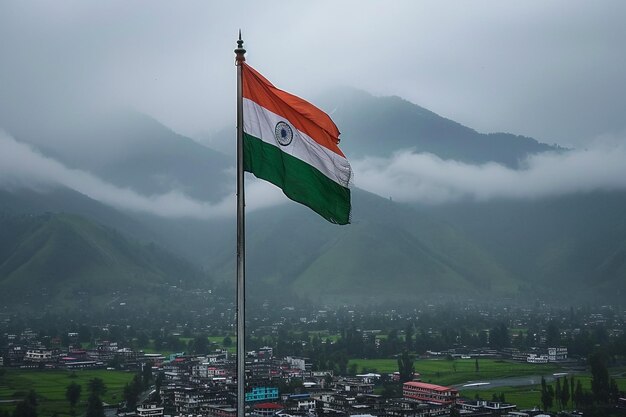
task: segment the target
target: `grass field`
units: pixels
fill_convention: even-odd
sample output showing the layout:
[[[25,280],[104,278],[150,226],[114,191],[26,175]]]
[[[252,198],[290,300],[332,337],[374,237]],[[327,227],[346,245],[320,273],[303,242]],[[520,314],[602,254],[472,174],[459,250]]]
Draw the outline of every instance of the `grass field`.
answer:
[[[31,389],[35,390],[38,396],[38,415],[42,417],[51,416],[56,413],[60,416],[70,416],[70,406],[65,397],[66,387],[73,382],[82,385],[81,396],[76,408],[77,416],[84,412],[88,395],[87,383],[94,378],[99,378],[103,380],[106,386],[107,390],[102,399],[104,403],[119,403],[122,399],[122,394],[125,384],[131,381],[134,373],[120,371],[92,370],[63,371],[57,370],[20,370],[8,369],[0,378],[0,400],[6,400],[21,399]],[[3,409],[12,410],[15,406],[2,406]]]
[[[533,386],[508,387],[480,390],[464,389],[459,392],[460,396],[472,399],[477,395],[484,400],[491,400],[494,393],[499,395],[503,392],[506,402],[516,404],[518,409],[531,409],[536,406],[541,408],[541,385],[535,385]]]
[[[477,395],[484,400],[491,400],[494,393],[497,394],[504,393],[506,401],[517,405],[519,409],[526,409],[541,405],[541,384],[530,386],[506,387],[479,390],[473,389],[464,389],[460,390],[460,395],[472,399]],[[591,391],[591,377],[587,374],[574,375],[575,380],[580,380],[584,390]],[[622,391],[626,390],[626,377],[620,376],[615,378],[619,388]],[[568,408],[574,408],[572,404]]]
[[[442,359],[422,360],[415,361],[415,371],[421,374],[422,381],[443,385],[451,385],[511,377],[535,375],[550,375],[561,370],[558,366],[549,364],[532,364],[490,359],[478,359],[480,371],[476,372],[474,359],[447,360]],[[540,405],[540,396],[541,384],[531,386],[501,387],[489,389],[460,389],[460,396],[473,399],[476,395],[485,400],[491,400],[494,393],[498,394],[504,393],[506,401],[517,405],[519,409],[525,409]],[[365,370],[375,370],[380,373],[388,373],[397,371],[397,361],[393,359],[351,359],[348,364],[356,364],[359,373]],[[624,368],[613,368],[608,371],[615,379],[621,392],[626,390],[626,376]],[[580,380],[584,390],[591,391],[591,378],[589,374],[584,373],[574,375],[575,380]]]
[[[444,385],[451,385],[476,380],[510,377],[514,376],[552,374],[560,368],[554,365],[544,364],[540,365],[490,359],[478,359],[479,369],[476,373],[475,359],[458,359],[452,360],[438,359],[414,361],[415,371],[420,374],[423,381]],[[397,361],[393,359],[351,359],[348,364],[356,363],[358,372],[365,370],[375,370],[380,373],[390,373],[398,370]]]

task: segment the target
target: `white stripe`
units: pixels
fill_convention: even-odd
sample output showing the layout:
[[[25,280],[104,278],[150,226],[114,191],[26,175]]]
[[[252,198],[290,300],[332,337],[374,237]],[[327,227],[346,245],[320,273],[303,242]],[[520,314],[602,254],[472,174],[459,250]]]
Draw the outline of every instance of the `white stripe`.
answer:
[[[351,168],[347,159],[324,147],[303,132],[299,131],[285,118],[270,111],[249,99],[243,97],[244,127],[244,132],[260,139],[264,142],[278,148],[282,151],[314,167],[330,179],[344,187],[348,187],[351,179]],[[283,146],[278,143],[275,137],[275,126],[281,121],[287,123],[293,130],[293,139],[289,145]]]

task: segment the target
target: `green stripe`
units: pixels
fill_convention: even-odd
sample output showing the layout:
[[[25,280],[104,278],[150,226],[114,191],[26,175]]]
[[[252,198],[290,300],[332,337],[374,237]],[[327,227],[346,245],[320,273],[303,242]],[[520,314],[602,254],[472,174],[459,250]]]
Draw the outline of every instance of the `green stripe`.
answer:
[[[281,151],[278,147],[265,143],[261,140],[244,132],[244,170],[253,173],[256,177],[268,181],[281,188],[286,196],[295,201],[307,206],[332,223],[343,224],[348,224],[350,220],[351,205],[350,200],[350,190],[329,179],[314,167],[292,156]]]

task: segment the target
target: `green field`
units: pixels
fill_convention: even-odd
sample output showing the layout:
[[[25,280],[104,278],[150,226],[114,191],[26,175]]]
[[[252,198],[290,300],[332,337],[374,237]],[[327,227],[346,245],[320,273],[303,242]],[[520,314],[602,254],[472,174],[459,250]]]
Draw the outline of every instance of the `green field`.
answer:
[[[561,370],[558,366],[550,364],[533,364],[491,359],[478,359],[480,371],[476,372],[474,359],[447,360],[443,359],[430,359],[428,360],[418,360],[414,363],[416,372],[420,373],[422,381],[448,386],[476,381],[531,375],[550,375]],[[541,385],[537,384],[532,386],[500,387],[488,389],[460,389],[460,396],[473,399],[476,395],[485,400],[491,400],[494,393],[498,394],[504,393],[506,401],[517,405],[519,410],[540,406],[540,395]],[[365,370],[375,370],[380,373],[390,373],[398,370],[396,359],[351,359],[348,364],[356,364],[359,373]],[[608,370],[615,379],[620,390],[626,390],[626,374],[623,368],[613,368]],[[591,378],[589,374],[584,373],[574,375],[575,380],[580,380],[584,390],[591,391]]]
[[[457,359],[453,360],[437,359],[415,360],[415,371],[420,374],[423,381],[444,385],[452,385],[470,381],[528,375],[547,375],[558,371],[560,367],[550,364],[531,364],[491,359],[478,359],[479,371],[475,372],[475,359]],[[356,364],[358,372],[363,372],[364,369],[375,370],[380,373],[390,373],[398,370],[396,359],[351,359],[349,365]]]
[[[73,382],[82,385],[81,397],[76,407],[77,416],[84,412],[88,395],[87,383],[94,378],[99,378],[103,380],[106,386],[107,390],[102,399],[104,403],[111,404],[121,402],[124,385],[131,381],[134,374],[129,372],[100,370],[82,370],[72,371],[50,370],[21,370],[7,369],[5,373],[0,376],[0,400],[22,399],[30,389],[35,390],[38,396],[38,415],[42,417],[51,416],[56,413],[60,416],[66,415],[70,417],[70,406],[65,397],[66,387]],[[15,406],[2,406],[2,408],[11,411]]]
[[[541,405],[541,384],[530,386],[506,387],[479,390],[473,389],[464,389],[460,390],[460,395],[472,399],[477,395],[482,399],[490,401],[494,393],[497,394],[504,393],[506,401],[517,405],[518,409],[526,409]],[[591,391],[591,377],[587,374],[574,374],[575,380],[580,380],[584,390]],[[620,376],[615,378],[619,388],[621,391],[626,390],[626,377]],[[567,408],[574,408],[571,403]],[[550,384],[554,385],[554,381]]]
[[[507,387],[503,387],[491,389],[480,390],[464,389],[459,392],[460,396],[472,399],[477,395],[484,400],[491,400],[494,393],[498,395],[504,393],[506,402],[516,404],[518,409],[531,409],[536,406],[541,408],[541,385],[535,385],[533,386]]]

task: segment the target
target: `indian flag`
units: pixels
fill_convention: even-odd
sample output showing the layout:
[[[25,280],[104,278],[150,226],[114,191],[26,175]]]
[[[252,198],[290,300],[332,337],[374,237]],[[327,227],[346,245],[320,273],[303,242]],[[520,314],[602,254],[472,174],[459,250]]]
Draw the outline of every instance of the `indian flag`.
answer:
[[[351,168],[345,156],[338,146],[340,133],[337,127],[326,113],[304,100],[277,88],[249,65],[242,63],[243,85],[244,170],[252,173],[257,177],[268,181],[281,188],[286,196],[295,201],[307,206],[332,223],[346,224],[350,222],[351,205],[349,185],[352,173]]]

